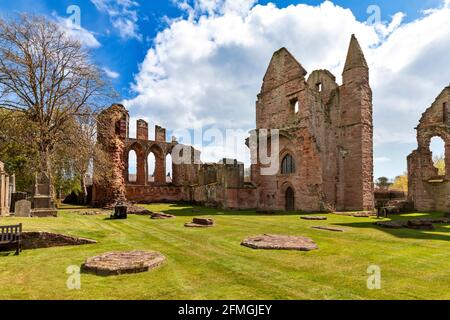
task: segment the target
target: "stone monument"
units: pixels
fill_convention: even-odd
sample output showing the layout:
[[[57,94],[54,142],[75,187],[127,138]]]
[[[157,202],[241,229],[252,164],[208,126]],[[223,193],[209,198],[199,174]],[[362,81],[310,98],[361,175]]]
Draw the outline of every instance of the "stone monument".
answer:
[[[57,216],[57,211],[51,195],[51,190],[50,179],[46,173],[42,172],[37,174],[36,175],[35,185],[33,197],[32,206],[31,216],[36,217],[42,217]]]

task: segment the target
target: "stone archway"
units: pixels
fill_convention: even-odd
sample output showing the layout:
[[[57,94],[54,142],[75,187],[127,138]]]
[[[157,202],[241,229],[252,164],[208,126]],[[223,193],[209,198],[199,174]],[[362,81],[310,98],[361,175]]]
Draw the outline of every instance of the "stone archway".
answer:
[[[154,168],[154,178],[152,182],[158,185],[161,185],[166,184],[165,170],[165,153],[161,147],[157,144],[153,144],[148,150],[147,155],[147,157],[150,152],[154,154],[155,159]]]
[[[294,211],[295,209],[295,194],[293,189],[289,186],[285,191],[285,210],[288,211]]]
[[[126,149],[125,156],[125,170],[126,174],[125,177],[125,181],[132,184],[143,185],[146,183],[146,162],[144,150],[141,144],[136,142],[131,145]],[[134,167],[133,170],[134,171],[132,175],[134,177],[130,180],[130,154],[133,154],[133,161],[132,166]]]
[[[421,166],[418,170],[422,171],[421,175],[424,180],[435,178],[439,176],[444,177],[448,179],[450,176],[450,135],[446,130],[439,126],[427,126],[429,127],[422,128],[418,130],[418,147],[417,152],[419,153],[421,160]],[[431,149],[431,143],[433,139],[437,139],[442,142],[444,146],[444,150],[445,172],[440,174],[438,169],[435,166],[433,156],[435,156]]]

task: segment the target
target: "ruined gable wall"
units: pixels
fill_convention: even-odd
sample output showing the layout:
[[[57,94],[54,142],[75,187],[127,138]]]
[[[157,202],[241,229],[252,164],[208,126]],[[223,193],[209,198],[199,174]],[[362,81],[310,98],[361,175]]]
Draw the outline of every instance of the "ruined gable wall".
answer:
[[[362,51],[356,38],[352,35],[343,75],[343,85],[338,87],[332,74],[326,70],[315,70],[305,82],[306,71],[284,47],[274,53],[266,73],[256,106],[257,121],[257,129],[266,128],[279,128],[287,132],[290,141],[281,144],[280,148],[295,148],[297,167],[299,171],[289,177],[275,176],[263,176],[259,174],[260,164],[252,165],[252,180],[259,188],[260,203],[267,207],[268,199],[275,195],[275,209],[281,209],[284,202],[283,193],[287,186],[293,186],[296,192],[296,209],[311,210],[323,209],[356,210],[372,210],[374,206],[373,193],[373,135],[372,112],[372,93],[369,83],[369,70]],[[294,112],[294,101],[299,101],[299,112]],[[307,172],[301,173],[302,167],[310,168]],[[302,199],[308,195],[308,200]]]
[[[408,157],[408,197],[410,201],[413,201],[416,209],[422,211],[443,211],[448,212],[450,209],[450,184],[449,180],[450,176],[450,122],[449,111],[450,97],[450,87],[446,87],[441,93],[430,107],[423,113],[417,128],[417,134],[418,148],[411,153]],[[434,167],[430,147],[431,138],[438,136],[442,138],[445,143],[445,150],[446,172],[445,176],[439,177],[438,170]]]
[[[260,174],[261,165],[253,166],[252,173],[252,180],[257,184],[259,191],[259,202],[262,209],[268,209],[285,210],[285,191],[289,186],[295,190],[295,207],[299,210],[312,211],[323,210],[326,197],[323,191],[322,157],[321,153],[326,150],[323,134],[325,126],[324,121],[325,117],[320,95],[315,93],[316,88],[311,89],[304,78],[305,72],[289,54],[279,50],[274,55],[263,82],[262,91],[258,96],[257,107],[257,129],[280,129],[286,134],[280,137],[280,164],[286,154],[294,155],[296,169],[294,174],[287,175],[281,174],[279,167],[278,174],[266,176]],[[277,79],[278,72],[289,76],[282,81],[278,81],[275,86],[270,79]],[[295,100],[299,103],[298,114],[294,110]],[[297,73],[290,72],[293,68]],[[269,79],[269,83],[265,82]]]
[[[359,127],[342,129],[341,96],[341,89],[337,84],[334,76],[327,70],[317,70],[311,73],[306,82],[304,78],[306,73],[290,54],[285,54],[283,59],[279,57],[283,50],[275,53],[264,79],[262,91],[258,96],[257,107],[257,128],[281,128],[289,132],[292,140],[281,144],[280,148],[295,148],[298,172],[290,177],[279,175],[275,177],[258,176],[259,166],[253,166],[252,175],[260,190],[261,203],[267,202],[267,194],[276,195],[275,208],[282,209],[285,202],[283,193],[286,186],[291,185],[297,190],[296,204],[299,209],[307,210],[352,209],[373,209],[373,186],[372,181],[373,167],[372,160],[371,93],[369,85],[364,98],[361,82],[356,82],[350,77],[353,84],[343,87],[343,95],[347,95],[346,110],[351,126],[358,123]],[[353,148],[351,158],[340,158],[343,140],[349,145],[348,149]],[[351,177],[350,184],[364,176],[365,184],[360,181],[349,188],[345,188],[344,174]],[[363,103],[367,103],[366,107],[368,120],[367,127],[361,126]],[[266,83],[268,79],[278,79],[279,69],[289,76],[282,81]],[[295,113],[292,101],[299,101],[299,112]],[[298,73],[290,72],[287,68],[291,68]],[[353,76],[360,75],[351,70]]]

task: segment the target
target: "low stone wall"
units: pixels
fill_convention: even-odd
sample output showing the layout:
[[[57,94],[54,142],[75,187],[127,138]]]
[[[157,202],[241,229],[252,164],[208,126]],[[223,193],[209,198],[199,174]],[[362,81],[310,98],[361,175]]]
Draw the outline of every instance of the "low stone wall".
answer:
[[[32,249],[45,248],[65,246],[73,246],[77,245],[94,244],[98,241],[83,238],[79,238],[65,235],[45,232],[22,232],[22,249]]]
[[[130,201],[143,203],[162,202],[175,202],[179,201],[184,200],[182,194],[180,187],[171,185],[167,186],[154,186],[126,185],[126,198]]]

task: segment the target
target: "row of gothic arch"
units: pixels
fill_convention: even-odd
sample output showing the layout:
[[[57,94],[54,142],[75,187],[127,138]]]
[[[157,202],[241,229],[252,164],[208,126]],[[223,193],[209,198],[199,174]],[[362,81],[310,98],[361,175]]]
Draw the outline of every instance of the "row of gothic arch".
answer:
[[[135,183],[142,180],[138,176],[139,172],[138,167],[138,156],[135,150],[131,149],[128,153],[128,182]],[[149,183],[157,182],[155,180],[155,174],[158,163],[155,155],[153,152],[149,152],[144,162],[145,163],[146,181]],[[171,183],[173,174],[172,165],[172,158],[170,153],[165,156],[164,162],[165,182],[167,183]]]
[[[173,146],[167,143],[159,143],[143,144],[136,141],[127,146],[124,156],[125,168],[125,175],[126,182],[130,184],[145,185],[154,183],[159,185],[164,184],[171,183],[173,178],[173,166],[171,152]]]

